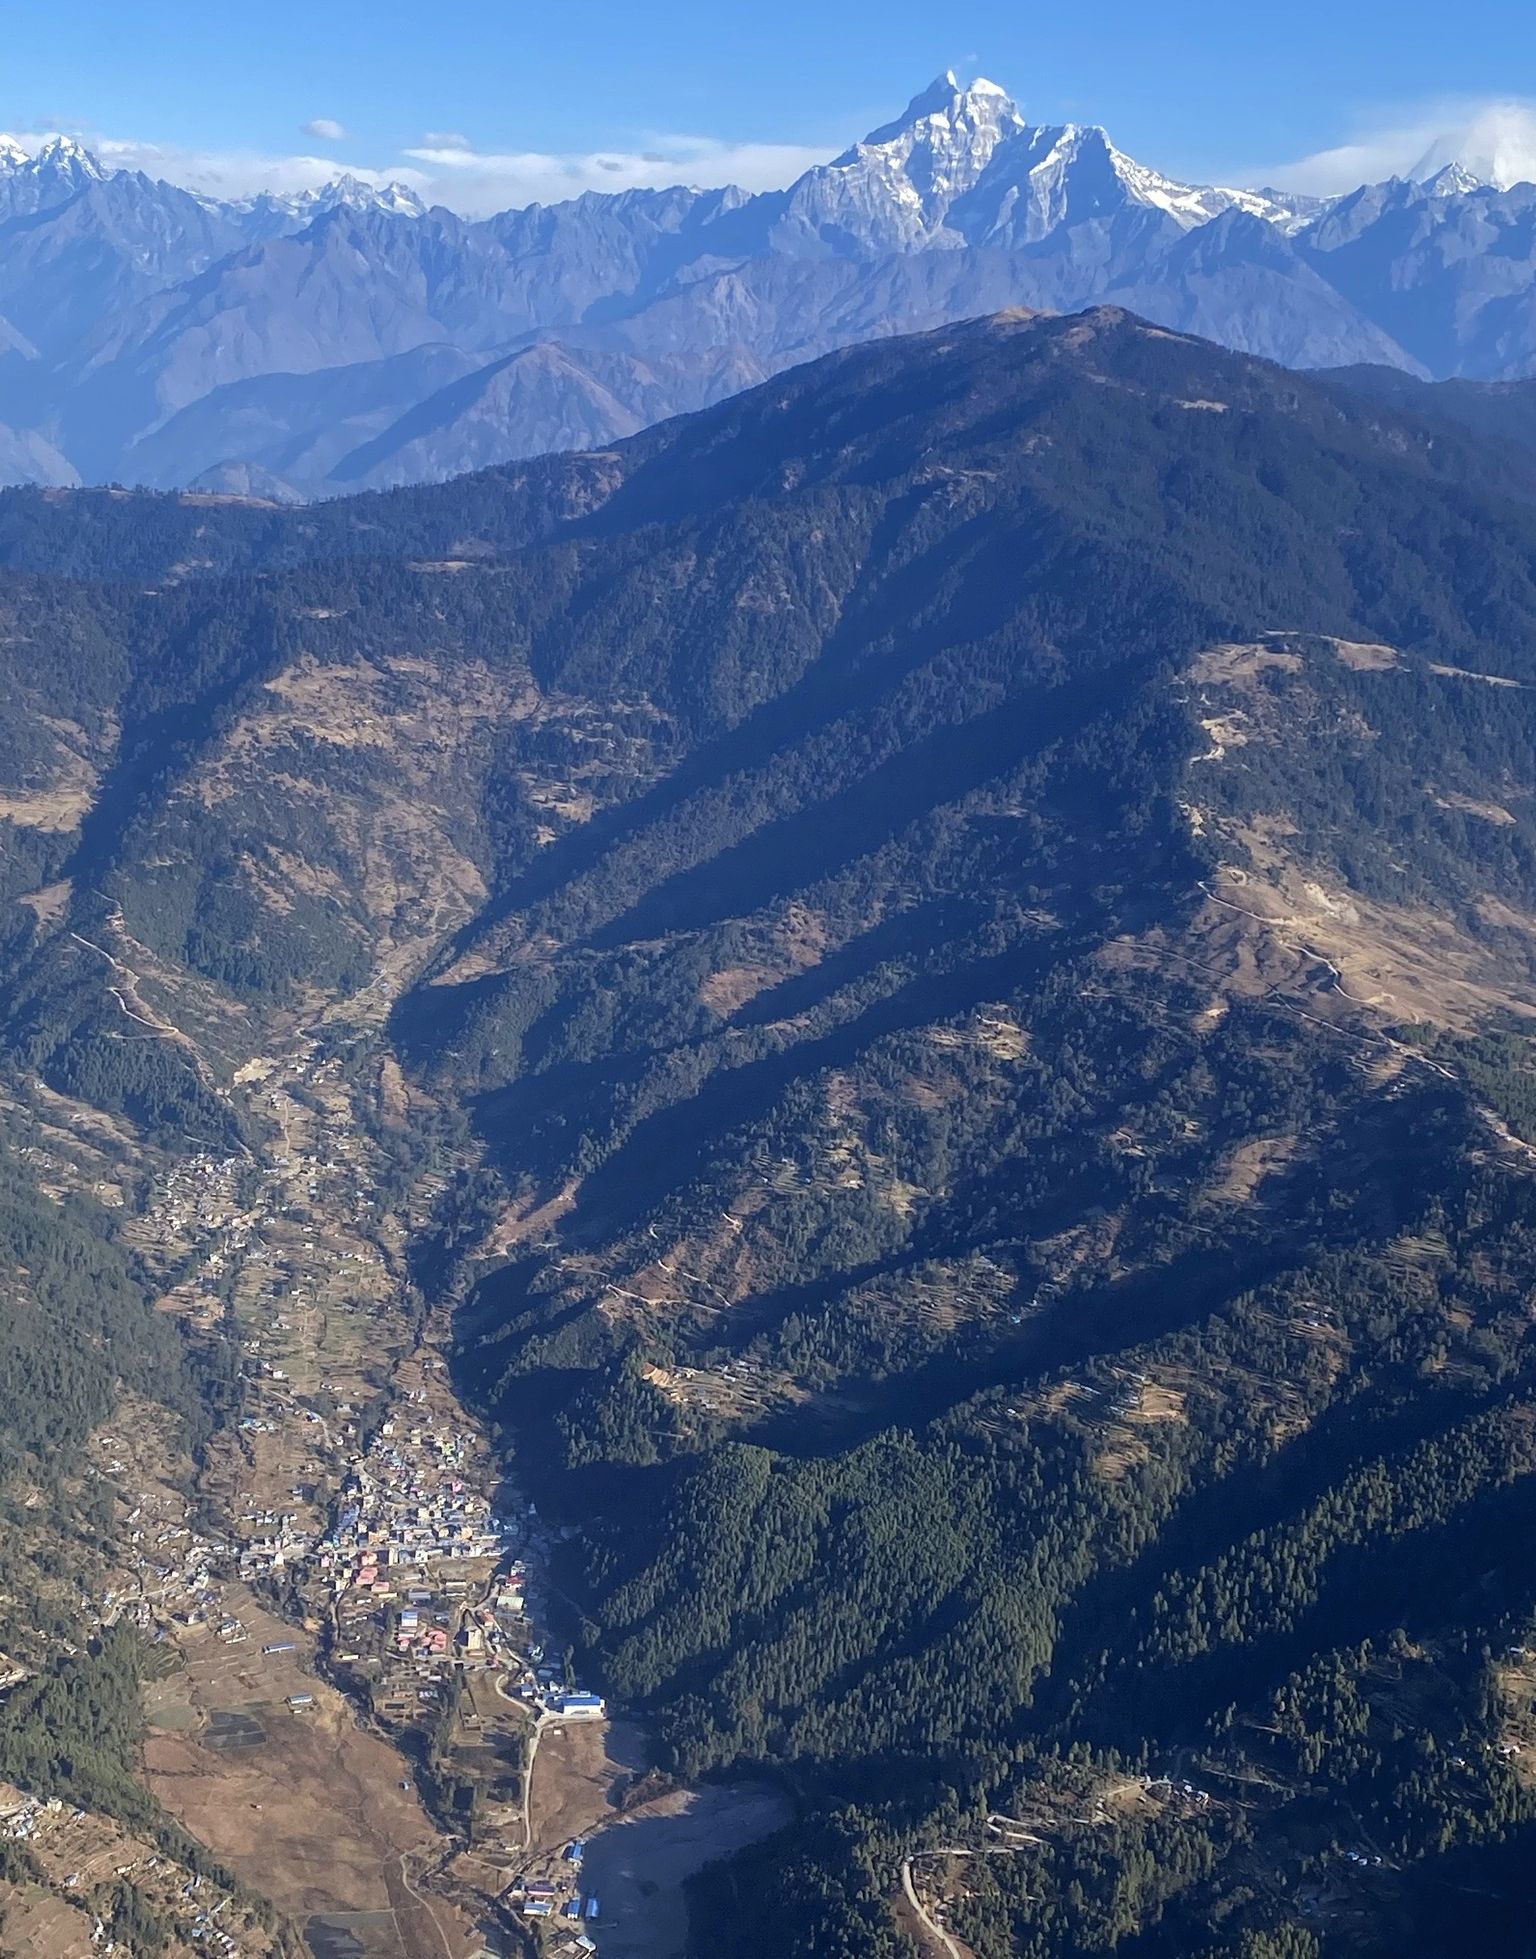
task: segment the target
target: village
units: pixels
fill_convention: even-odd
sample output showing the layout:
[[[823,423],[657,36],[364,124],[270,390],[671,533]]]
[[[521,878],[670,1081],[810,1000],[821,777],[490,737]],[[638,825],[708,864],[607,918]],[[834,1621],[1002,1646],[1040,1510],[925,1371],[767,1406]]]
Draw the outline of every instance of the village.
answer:
[[[109,1818],[68,1806],[58,1798],[40,1799],[0,1782],[0,1841],[31,1874],[32,1882],[9,1901],[4,1929],[8,1949],[53,1959],[84,1949],[105,1959],[131,1948],[114,1930],[114,1901],[126,1879],[156,1916],[166,1937],[165,1952],[218,1959],[265,1959],[279,1950],[279,1938],[246,1899],[187,1869]]]
[[[489,1445],[458,1405],[440,1355],[413,1330],[404,1302],[398,1239],[378,1213],[374,1149],[351,1119],[343,1070],[309,1046],[287,1067],[249,1071],[248,1087],[278,1134],[267,1158],[212,1151],[182,1159],[159,1178],[134,1226],[139,1243],[166,1274],[164,1308],[230,1337],[239,1352],[242,1402],[236,1421],[212,1443],[197,1479],[202,1501],[188,1502],[188,1466],[171,1464],[130,1421],[101,1436],[94,1469],[116,1492],[123,1562],[98,1603],[102,1624],[128,1619],[170,1654],[165,1677],[149,1690],[150,1760],[178,1792],[192,1788],[190,1747],[212,1795],[219,1769],[244,1772],[274,1744],[303,1753],[302,1727],[330,1736],[350,1721],[392,1743],[396,1802],[419,1816],[435,1786],[423,1766],[474,1790],[473,1816],[435,1814],[438,1837],[406,1852],[399,1875],[457,1959],[539,1950],[576,1958],[596,1950],[602,1903],[583,1886],[584,1838],[577,1827],[554,1844],[530,1813],[535,1758],[543,1744],[559,1789],[561,1743],[588,1728],[598,1746],[577,1753],[601,1764],[608,1709],[546,1651],[539,1587],[551,1542],[531,1506],[503,1486]],[[305,1939],[318,1951],[358,1911],[314,1911]],[[412,1910],[389,1884],[397,1937],[411,1959]],[[599,1825],[604,1800],[596,1780],[577,1817]],[[218,1959],[251,1958],[214,1940]],[[196,1810],[186,1820],[202,1834],[211,1826]]]
[[[453,1335],[412,1286],[410,1254],[459,1160],[446,1151],[400,1169],[383,1119],[405,1106],[393,1061],[350,1051],[359,1036],[329,1025],[235,1071],[255,1118],[244,1133],[182,1154],[84,1158],[93,1186],[112,1198],[157,1310],[182,1321],[210,1368],[220,1420],[127,1388],[85,1448],[80,1495],[102,1532],[67,1590],[80,1641],[128,1625],[146,1642],[133,1779],[162,1816],[151,1842],[109,1816],[0,1789],[0,1900],[7,1946],[55,1959],[127,1954],[136,1912],[163,1928],[168,1959],[547,1959],[672,1959],[687,1915],[683,1888],[702,1864],[782,1825],[786,1798],[763,1785],[683,1790],[655,1772],[646,1735],[612,1713],[552,1638],[554,1561],[563,1534],[507,1483],[490,1439],[458,1399],[447,1366]],[[32,1675],[33,1655],[19,1666],[0,1654],[0,1692]]]

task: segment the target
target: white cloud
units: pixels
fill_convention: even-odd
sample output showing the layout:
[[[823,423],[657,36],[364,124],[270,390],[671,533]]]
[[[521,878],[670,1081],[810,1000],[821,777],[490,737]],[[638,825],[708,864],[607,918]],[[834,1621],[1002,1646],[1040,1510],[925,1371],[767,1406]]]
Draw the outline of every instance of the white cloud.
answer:
[[[134,139],[92,136],[83,138],[106,167],[137,170],[209,196],[230,199],[266,192],[277,194],[312,189],[334,180],[343,167],[335,158],[303,154],[273,155],[245,151],[209,152],[174,148]],[[424,195],[429,185],[423,172],[408,167],[383,169],[347,164],[345,168],[362,182],[380,185],[397,180]]]
[[[688,184],[711,188],[734,183],[750,191],[782,187],[813,165],[837,153],[836,146],[733,142],[695,135],[645,135],[642,148],[579,152],[479,151],[460,132],[427,131],[420,145],[405,149],[396,163],[364,164],[329,155],[199,150],[77,129],[70,131],[109,168],[137,170],[209,196],[230,199],[266,192],[277,194],[316,188],[345,172],[369,184],[402,183],[423,199],[474,216],[537,202],[547,204],[573,198],[588,190],[612,191]],[[342,126],[326,118],[304,125],[305,132],[325,141],[343,141]],[[53,130],[21,134],[22,146],[35,151]]]
[[[1363,121],[1350,141],[1291,162],[1245,169],[1238,179],[1327,196],[1394,176],[1424,177],[1456,159],[1482,179],[1505,187],[1517,182],[1536,181],[1536,104],[1516,99],[1497,101],[1443,101]]]
[[[332,155],[197,150],[74,129],[108,167],[137,169],[209,195],[230,198],[317,188],[345,170],[367,184],[403,183],[424,199],[474,216],[528,204],[560,202],[588,192],[687,184],[712,188],[732,182],[750,191],[779,188],[836,152],[838,146],[738,142],[693,134],[642,135],[632,147],[584,151],[480,150],[458,130],[431,130],[393,162],[357,163]],[[1222,170],[1216,179],[1331,195],[1395,175],[1426,176],[1456,158],[1483,179],[1503,185],[1536,179],[1536,99],[1454,99],[1362,114],[1348,140],[1300,158]],[[326,145],[348,141],[344,125],[329,117],[304,123],[303,133]],[[52,132],[38,129],[20,140],[33,150]]]
[[[650,137],[644,149],[560,153],[535,151],[493,152],[477,150],[463,140],[431,141],[403,152],[410,163],[426,171],[434,181],[437,199],[463,211],[486,212],[520,205],[563,201],[589,190],[612,191],[687,183],[711,188],[733,183],[750,191],[782,187],[813,165],[837,153],[836,149],[787,144],[731,143],[709,137],[675,135]]]

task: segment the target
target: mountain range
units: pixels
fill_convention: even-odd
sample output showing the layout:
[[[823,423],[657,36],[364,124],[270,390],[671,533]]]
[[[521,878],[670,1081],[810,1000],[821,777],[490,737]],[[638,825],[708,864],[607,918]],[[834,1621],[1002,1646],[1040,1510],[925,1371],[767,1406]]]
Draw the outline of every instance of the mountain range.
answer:
[[[0,1709],[0,1775],[65,1800],[133,1802],[138,1675],[109,1726],[88,1689],[98,1658],[57,1578],[80,1451],[93,1430],[174,1437],[183,1406],[238,1520],[258,1471],[339,1498],[351,1458],[308,1453],[413,1332],[366,1309],[344,1391],[328,1354],[370,1282],[407,1302],[550,1533],[551,1644],[651,1735],[669,1791],[770,1781],[794,1797],[779,1834],[702,1872],[689,1895],[690,1959],[913,1959],[939,1949],[913,1898],[979,1959],[1442,1959],[1526,1953],[1536,1888],[1536,797],[1536,445],[1464,383],[1315,379],[1101,308],[1067,316],[1001,315],[844,350],[610,447],[296,509],[197,495],[11,490],[0,504],[0,1472],[7,1465],[0,1649],[52,1674]],[[397,1773],[463,1791],[448,1882],[489,1923],[526,1816],[478,1724]],[[243,1806],[287,1758],[250,1749],[235,1804],[207,1801],[200,1771],[160,1777],[164,1801],[260,1890],[278,1867]],[[296,1132],[369,1166],[366,1194],[324,1196],[312,1247],[288,1201],[251,1223],[266,1159],[288,1166]],[[300,1243],[326,1370],[253,1377],[239,1356],[300,1317],[280,1259]],[[224,1232],[205,1264],[179,1234],[192,1208]],[[225,1213],[199,1192],[220,1162],[239,1198]],[[301,1441],[254,1454],[285,1406]],[[353,1216],[391,1261],[358,1263]]]
[[[1032,126],[1000,87],[947,74],[912,100],[902,115],[782,191],[638,189],[468,220],[401,187],[343,178],[317,192],[221,202],[131,171],[110,171],[67,137],[36,151],[0,139],[0,481],[59,485],[103,480],[300,500],[430,479],[542,452],[604,445],[841,346],[1013,307],[1062,312],[1102,302],[1294,367],[1375,366],[1423,379],[1510,380],[1536,369],[1536,186],[1481,183],[1459,160],[1431,154],[1421,173],[1324,201],[1275,191],[1182,184],[1130,159],[1097,126]]]

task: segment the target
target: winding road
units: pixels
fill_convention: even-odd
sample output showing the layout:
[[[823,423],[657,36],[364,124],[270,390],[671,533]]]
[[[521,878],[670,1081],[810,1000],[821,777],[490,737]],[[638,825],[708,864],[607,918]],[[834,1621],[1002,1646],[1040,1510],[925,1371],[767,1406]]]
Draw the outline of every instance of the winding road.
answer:
[[[903,1893],[909,1905],[926,1931],[951,1959],[964,1959],[960,1946],[930,1915],[918,1896],[913,1880],[911,1858],[903,1859],[901,1874]]]
[[[546,1724],[552,1717],[541,1710],[535,1717],[531,1742],[522,1778],[522,1815],[524,1835],[523,1849],[531,1850],[531,1798],[532,1776],[540,1738]],[[498,1676],[495,1682],[495,1690],[500,1697],[521,1707],[523,1703],[507,1691],[506,1682],[511,1676],[505,1673]]]

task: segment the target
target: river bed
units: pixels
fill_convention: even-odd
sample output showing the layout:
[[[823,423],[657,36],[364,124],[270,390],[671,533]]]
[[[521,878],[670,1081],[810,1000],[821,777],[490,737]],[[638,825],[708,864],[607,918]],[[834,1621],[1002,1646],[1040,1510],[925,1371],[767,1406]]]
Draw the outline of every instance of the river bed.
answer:
[[[685,1890],[686,1882],[709,1864],[737,1853],[784,1827],[793,1817],[792,1805],[780,1791],[763,1782],[680,1790],[653,1802],[606,1826],[586,1843],[582,1890],[600,1902],[600,1916],[585,1926],[602,1959],[684,1959],[688,1942],[689,1916]]]

